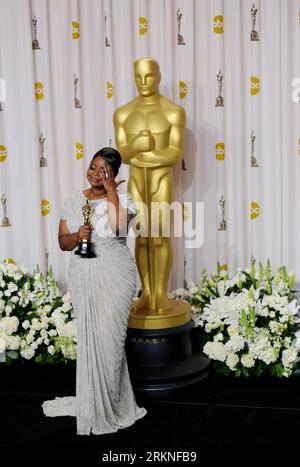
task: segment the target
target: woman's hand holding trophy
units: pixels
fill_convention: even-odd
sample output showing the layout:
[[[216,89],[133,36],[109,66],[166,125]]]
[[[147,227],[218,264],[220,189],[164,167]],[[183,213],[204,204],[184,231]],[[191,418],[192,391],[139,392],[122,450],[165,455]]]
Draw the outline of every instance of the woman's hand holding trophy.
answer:
[[[77,233],[79,241],[77,251],[76,249],[75,254],[85,258],[91,258],[96,256],[93,248],[94,244],[90,241],[91,233],[93,228],[91,224],[91,218],[93,213],[93,209],[87,198],[86,204],[82,207],[82,211],[84,218],[84,225],[80,226]]]

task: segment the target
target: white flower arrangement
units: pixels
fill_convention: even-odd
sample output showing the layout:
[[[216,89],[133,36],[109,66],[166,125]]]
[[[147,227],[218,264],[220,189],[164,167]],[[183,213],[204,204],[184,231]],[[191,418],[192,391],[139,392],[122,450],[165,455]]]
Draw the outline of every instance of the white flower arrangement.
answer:
[[[284,377],[299,373],[297,366],[300,359],[300,308],[292,289],[295,277],[293,272],[288,273],[285,267],[279,267],[274,275],[269,262],[264,266],[260,263],[257,271],[253,260],[251,269],[239,269],[235,276],[230,276],[218,266],[218,271],[210,277],[204,271],[198,284],[190,283],[188,289],[177,289],[171,293],[169,297],[185,299],[192,304],[192,315],[202,351],[215,362],[218,373],[248,376],[253,375],[269,374]]]
[[[45,278],[37,265],[33,275],[28,274],[27,268],[23,265],[17,265],[13,262],[3,261],[0,265],[0,362],[10,364],[16,360],[23,361],[31,360],[40,364],[71,363],[76,360],[76,324],[69,294],[62,296],[57,286],[53,276],[52,268],[50,267]]]

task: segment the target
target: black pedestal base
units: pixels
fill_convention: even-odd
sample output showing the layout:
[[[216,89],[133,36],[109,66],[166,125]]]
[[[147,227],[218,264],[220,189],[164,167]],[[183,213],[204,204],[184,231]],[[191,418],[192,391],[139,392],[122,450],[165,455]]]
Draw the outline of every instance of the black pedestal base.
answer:
[[[191,340],[191,330],[193,327],[193,322],[191,321],[184,325],[172,328],[151,330],[128,328],[126,344],[126,351],[129,371],[132,384],[135,391],[146,396],[159,396],[170,395],[182,388],[201,381],[207,377],[209,373],[210,360],[197,351],[193,352]]]
[[[207,377],[209,373],[209,359],[208,359],[199,353],[194,353],[185,360],[177,363],[163,366],[137,366],[129,368],[131,380],[134,390],[144,395],[152,397],[161,396],[166,396],[174,394],[177,390],[201,381]]]

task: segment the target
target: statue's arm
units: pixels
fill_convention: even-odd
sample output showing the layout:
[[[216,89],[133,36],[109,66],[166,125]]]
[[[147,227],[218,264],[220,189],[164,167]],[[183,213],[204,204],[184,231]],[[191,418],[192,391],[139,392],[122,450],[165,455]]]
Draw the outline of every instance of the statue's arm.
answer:
[[[184,140],[186,117],[184,109],[180,107],[177,111],[170,114],[169,119],[171,125],[171,129],[169,141],[169,146],[164,149],[152,150],[151,153],[144,153],[141,157],[144,163],[151,162],[156,166],[171,166],[175,164],[182,159],[183,152],[184,146]]]
[[[115,139],[116,147],[120,153],[122,157],[123,162],[128,164],[133,152],[131,146],[132,145],[127,144],[127,140],[126,135],[124,128],[124,123],[125,119],[124,115],[117,110],[114,113],[113,117],[113,121],[115,130]]]
[[[154,141],[153,136],[149,135],[138,134],[130,140],[128,140],[124,126],[127,116],[127,112],[123,111],[119,111],[118,109],[114,112],[113,120],[115,131],[115,138],[116,146],[122,157],[122,161],[127,164],[134,159],[135,159],[138,154],[144,151],[150,151],[154,145]]]

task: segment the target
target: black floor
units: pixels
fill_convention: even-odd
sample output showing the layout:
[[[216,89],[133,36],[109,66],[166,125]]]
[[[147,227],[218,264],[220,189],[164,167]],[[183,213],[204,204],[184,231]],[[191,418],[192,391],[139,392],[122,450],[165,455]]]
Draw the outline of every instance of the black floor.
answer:
[[[46,461],[65,458],[71,461],[81,458],[89,459],[88,465],[98,465],[105,463],[106,455],[135,453],[137,457],[133,463],[153,461],[154,452],[166,451],[175,455],[178,462],[183,452],[196,452],[196,465],[207,454],[217,457],[230,453],[231,463],[237,464],[236,453],[241,450],[248,459],[262,448],[271,457],[284,456],[286,460],[291,452],[300,448],[300,378],[296,377],[282,380],[277,378],[237,379],[229,377],[219,377],[212,373],[208,379],[168,397],[147,398],[136,393],[137,403],[146,407],[149,413],[130,427],[109,435],[97,436],[76,436],[76,419],[72,417],[47,418],[42,414],[41,403],[46,399],[61,395],[73,395],[75,386],[75,370],[40,367],[33,368],[1,367],[0,408],[1,419],[0,438],[0,452],[24,458],[30,455],[30,465],[46,465]],[[161,457],[160,462],[168,463],[165,457]],[[38,452],[43,452],[43,463]],[[55,461],[51,465],[61,465]]]

